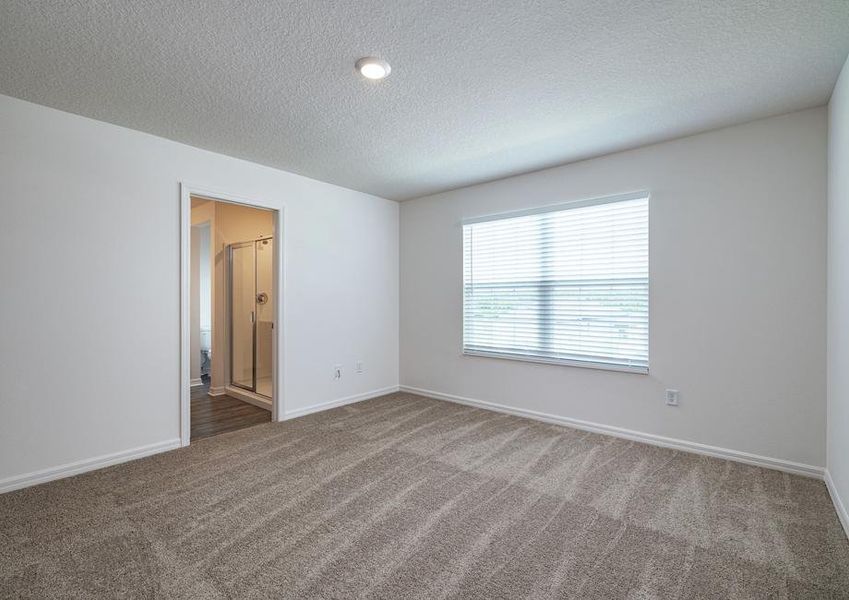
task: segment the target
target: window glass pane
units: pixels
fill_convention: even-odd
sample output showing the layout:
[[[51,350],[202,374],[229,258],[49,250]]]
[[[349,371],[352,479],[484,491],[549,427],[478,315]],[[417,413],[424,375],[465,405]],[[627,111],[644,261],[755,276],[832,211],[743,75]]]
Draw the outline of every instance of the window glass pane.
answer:
[[[648,365],[648,197],[626,199],[464,225],[464,349],[469,352],[566,362],[584,362],[646,370]]]

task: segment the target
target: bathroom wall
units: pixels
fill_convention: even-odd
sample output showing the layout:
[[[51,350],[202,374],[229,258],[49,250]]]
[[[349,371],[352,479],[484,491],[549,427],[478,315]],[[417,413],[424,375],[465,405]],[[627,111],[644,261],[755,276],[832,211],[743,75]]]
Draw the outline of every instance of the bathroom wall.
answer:
[[[213,261],[213,283],[212,350],[212,366],[210,392],[214,394],[222,394],[226,385],[230,382],[229,371],[229,342],[227,320],[227,245],[235,243],[254,240],[259,238],[273,236],[274,214],[270,211],[222,202],[211,202],[215,215],[215,228],[211,233]]]
[[[211,267],[215,258],[211,254],[212,249],[210,235],[211,225],[207,223],[199,227],[200,238],[199,243],[200,261],[199,284],[199,326],[201,333],[201,349],[209,349],[211,345],[211,340],[204,341],[204,332],[211,333],[212,325],[211,309],[212,277]]]
[[[201,365],[200,352],[200,226],[192,226],[191,230],[190,251],[190,345],[191,350],[190,357],[190,378],[192,385],[199,384],[201,375],[200,370]]]
[[[211,346],[211,339],[205,341],[203,331],[211,331],[212,283],[211,265],[214,261],[210,239],[215,221],[215,202],[203,199],[191,199],[191,257],[190,274],[191,278],[190,293],[190,377],[194,385],[200,383],[202,362],[201,351]]]

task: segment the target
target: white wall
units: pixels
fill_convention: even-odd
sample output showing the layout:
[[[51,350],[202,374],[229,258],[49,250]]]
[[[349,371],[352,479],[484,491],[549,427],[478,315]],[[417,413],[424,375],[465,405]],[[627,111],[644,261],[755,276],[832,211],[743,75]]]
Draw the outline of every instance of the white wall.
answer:
[[[0,482],[36,471],[155,444],[176,442],[179,436],[179,182],[184,181],[285,207],[285,265],[283,333],[285,364],[281,365],[285,407],[289,411],[398,384],[398,204],[390,201],[6,97],[0,98],[0,252],[16,259],[0,261],[0,382]],[[332,379],[334,363],[346,366],[342,380]],[[352,372],[356,360],[364,361],[365,374]]]
[[[828,401],[827,469],[831,479],[829,483],[845,528],[849,531],[849,429],[849,58],[837,82],[829,106],[828,184]]]
[[[825,409],[826,110],[817,108],[403,203],[401,209],[401,374],[402,385],[735,450],[816,466],[825,465]],[[461,219],[475,216],[638,190],[650,190],[650,375],[643,375],[461,356]],[[681,407],[665,407],[664,388],[680,389]]]

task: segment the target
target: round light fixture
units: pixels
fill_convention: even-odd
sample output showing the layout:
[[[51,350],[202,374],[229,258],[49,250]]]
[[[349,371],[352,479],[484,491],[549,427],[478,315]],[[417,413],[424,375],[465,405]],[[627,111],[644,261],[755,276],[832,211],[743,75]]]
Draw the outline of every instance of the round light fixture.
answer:
[[[373,80],[379,80],[388,76],[391,70],[390,65],[384,60],[374,57],[365,57],[358,60],[355,65],[356,70],[365,78]]]

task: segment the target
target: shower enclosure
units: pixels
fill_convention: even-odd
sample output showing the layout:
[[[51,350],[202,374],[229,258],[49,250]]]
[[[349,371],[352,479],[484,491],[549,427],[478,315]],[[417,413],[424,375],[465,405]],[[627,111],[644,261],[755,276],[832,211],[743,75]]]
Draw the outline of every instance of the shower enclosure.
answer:
[[[253,241],[236,243],[228,245],[229,267],[230,334],[230,375],[231,385],[248,390],[269,398],[272,396],[272,334],[274,310],[273,285],[273,238],[263,238]]]

